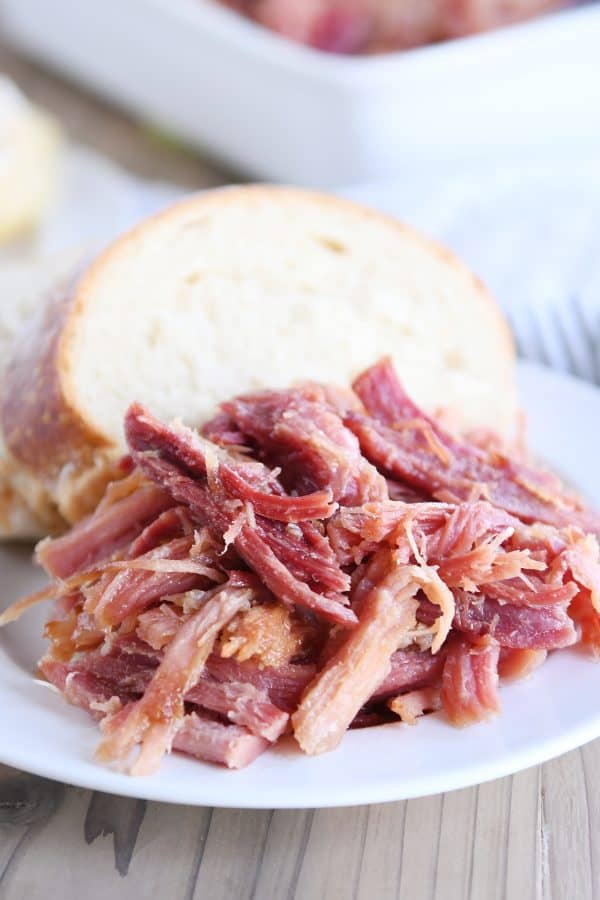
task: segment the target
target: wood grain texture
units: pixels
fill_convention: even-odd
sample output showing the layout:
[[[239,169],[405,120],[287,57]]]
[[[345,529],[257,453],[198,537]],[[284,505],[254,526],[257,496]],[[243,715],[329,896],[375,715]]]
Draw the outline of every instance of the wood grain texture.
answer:
[[[21,860],[25,856],[33,839],[39,834],[61,805],[65,794],[65,788],[60,784],[43,779],[34,777],[0,766],[0,896],[5,897],[6,885],[16,871],[21,870]]]
[[[100,836],[112,835],[116,868],[122,876],[127,874],[140,827],[143,821],[146,809],[146,801],[93,792],[84,821],[84,838],[89,845]]]
[[[598,828],[600,790],[592,777],[600,764],[600,740],[545,765],[474,788],[420,800],[335,810],[279,811],[213,810],[142,802],[70,788],[0,766],[0,897],[5,900],[47,900],[49,883],[63,900],[79,900],[84,883],[86,900],[169,897],[175,900],[310,900],[374,900],[591,900],[600,897],[598,879],[600,832]]]

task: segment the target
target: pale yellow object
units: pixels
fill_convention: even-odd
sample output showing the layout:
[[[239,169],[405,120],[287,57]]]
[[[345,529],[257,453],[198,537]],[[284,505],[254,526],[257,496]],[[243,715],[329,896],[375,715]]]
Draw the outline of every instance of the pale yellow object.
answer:
[[[59,181],[61,136],[59,129],[53,119],[30,105],[10,81],[0,76],[0,243],[4,243],[27,232],[36,226],[50,207],[58,191]]]

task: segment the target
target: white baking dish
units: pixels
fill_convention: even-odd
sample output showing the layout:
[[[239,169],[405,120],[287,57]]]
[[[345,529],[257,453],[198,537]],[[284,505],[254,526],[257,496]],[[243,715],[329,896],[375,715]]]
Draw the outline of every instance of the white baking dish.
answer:
[[[366,58],[334,57],[292,44],[205,0],[0,0],[1,27],[14,43],[135,113],[253,176],[314,185],[338,184],[410,175],[417,165],[537,152],[566,143],[596,141],[600,133],[600,6],[591,5],[551,15],[533,22],[484,35],[406,52]]]

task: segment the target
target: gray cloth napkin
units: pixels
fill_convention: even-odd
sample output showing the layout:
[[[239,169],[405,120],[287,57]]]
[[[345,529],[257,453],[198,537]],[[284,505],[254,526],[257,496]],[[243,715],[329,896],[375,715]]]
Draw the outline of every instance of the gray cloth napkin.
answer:
[[[490,287],[510,320],[520,356],[600,384],[600,153],[597,158],[564,159],[507,166],[484,164],[469,171],[454,169],[402,183],[363,186],[344,190],[345,194],[391,213],[452,247]]]

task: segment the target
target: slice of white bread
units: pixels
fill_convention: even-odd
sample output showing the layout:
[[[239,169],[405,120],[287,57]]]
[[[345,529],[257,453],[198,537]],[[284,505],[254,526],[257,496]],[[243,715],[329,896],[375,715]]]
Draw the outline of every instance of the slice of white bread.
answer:
[[[409,391],[425,409],[450,408],[463,428],[488,427],[506,435],[515,421],[514,350],[506,322],[481,283],[451,254],[389,218],[337,198],[288,188],[249,186],[207,192],[181,202],[115,241],[67,291],[51,299],[44,318],[20,339],[6,374],[1,420],[6,444],[24,479],[42,486],[64,520],[73,521],[94,504],[116,456],[125,449],[122,426],[124,409],[135,399],[146,403],[156,415],[195,423],[206,419],[220,401],[238,393],[310,379],[345,385],[363,368],[389,353]]]
[[[60,155],[61,140],[59,128],[51,117],[33,107],[7,78],[0,76],[0,243],[18,236],[36,226],[55,198],[60,180]]]

